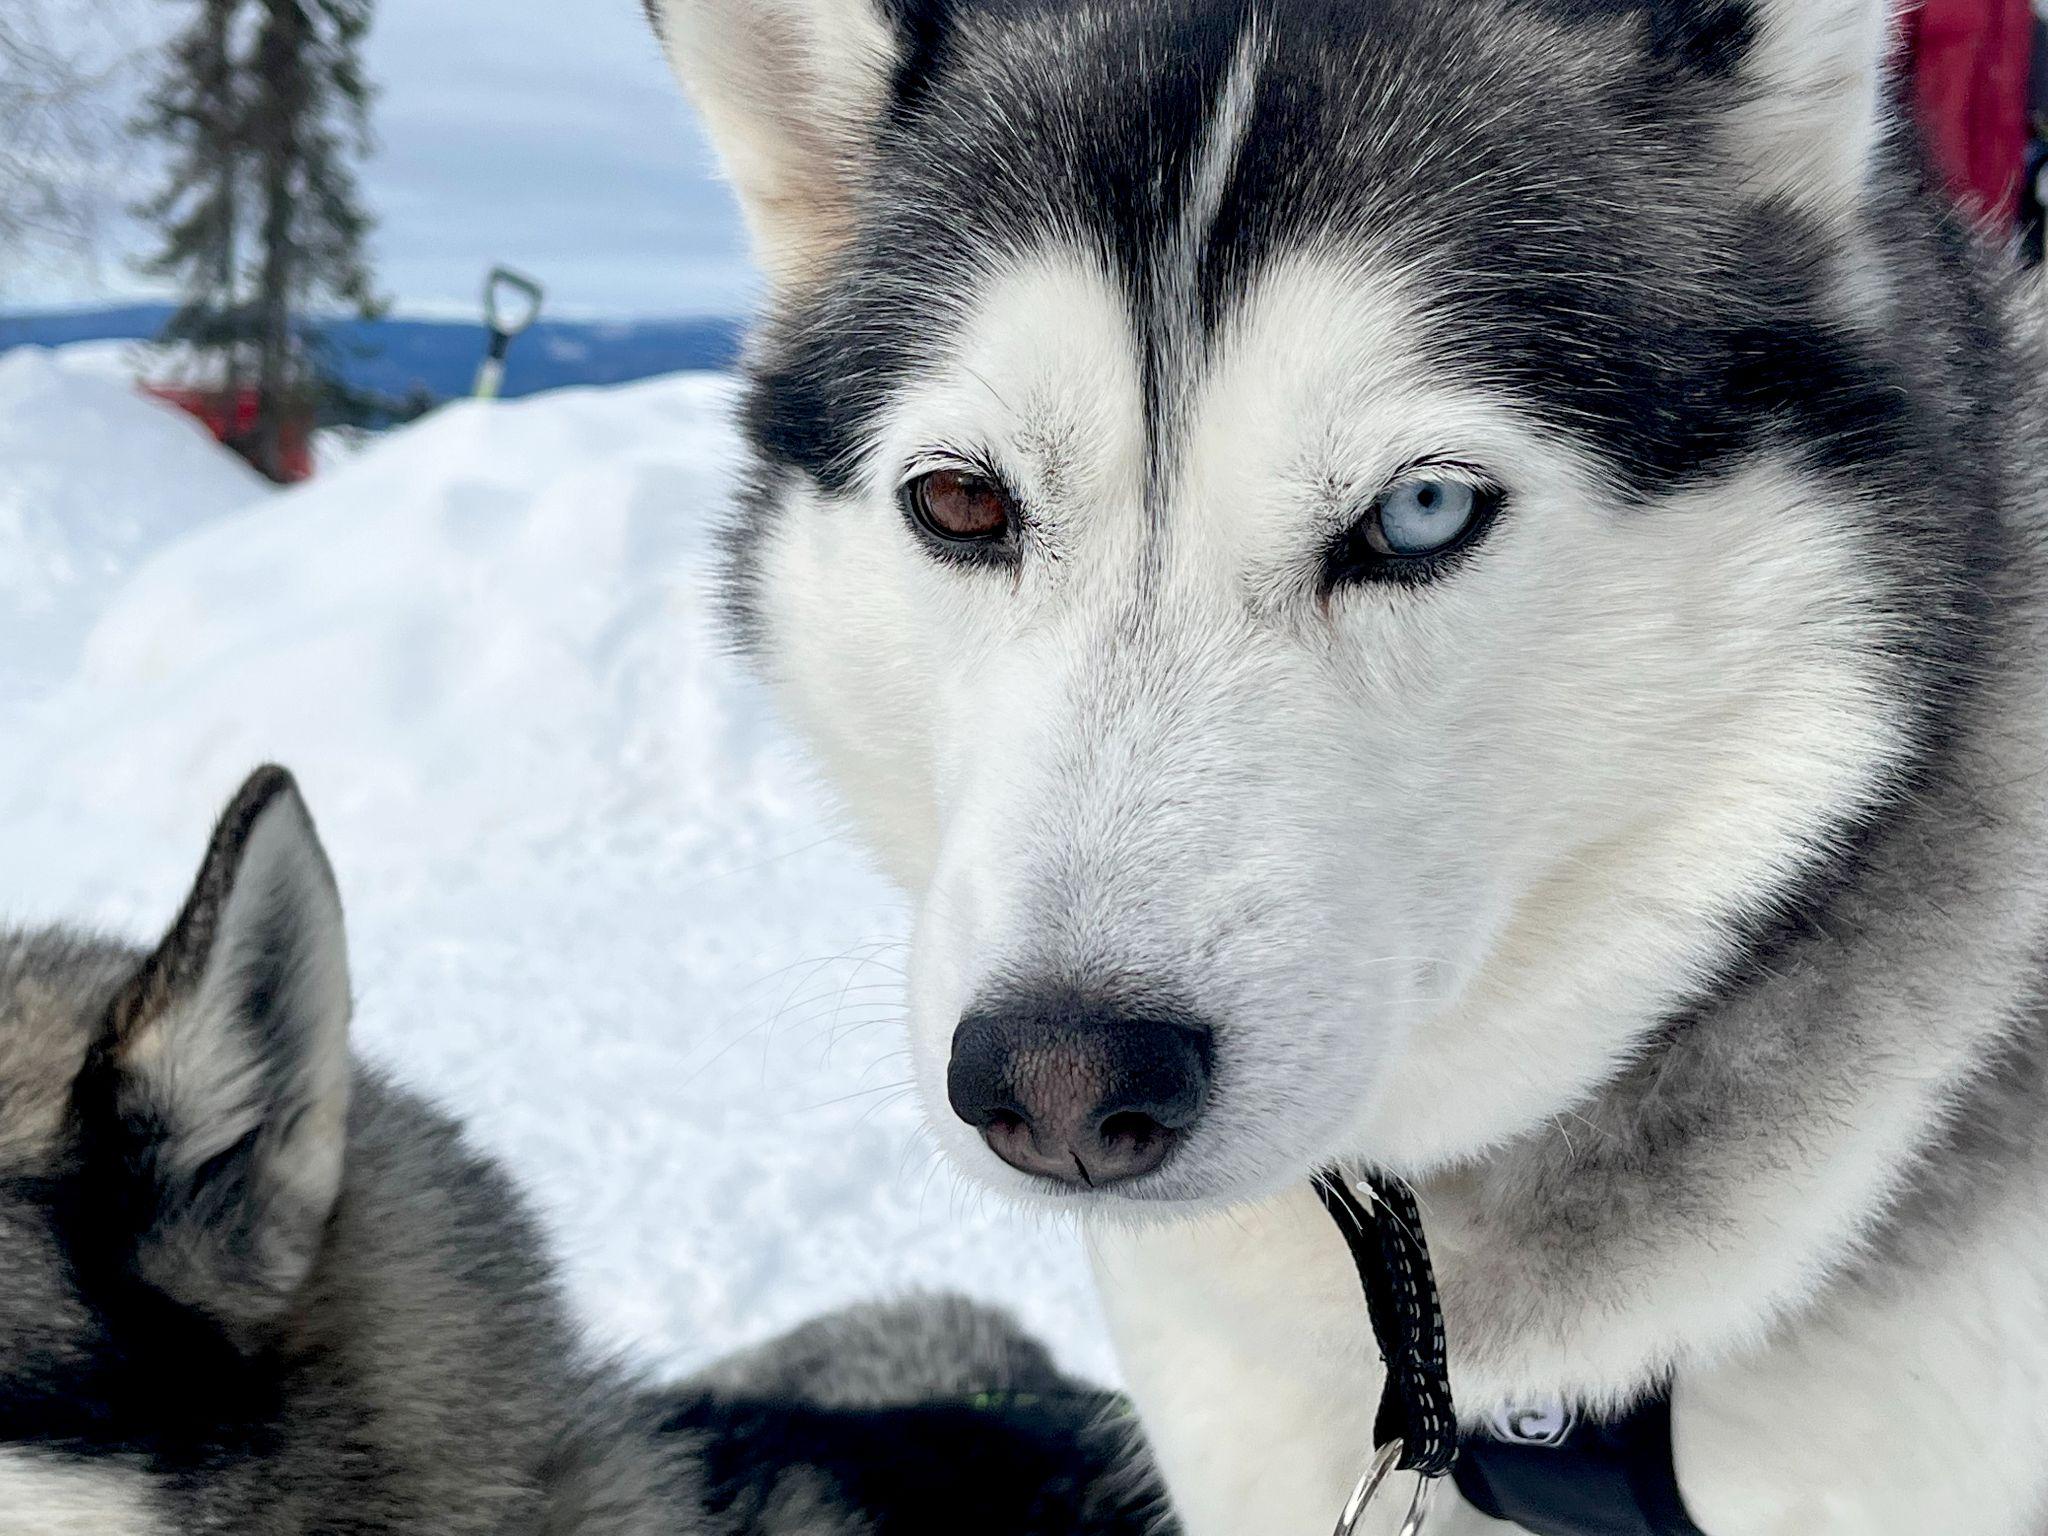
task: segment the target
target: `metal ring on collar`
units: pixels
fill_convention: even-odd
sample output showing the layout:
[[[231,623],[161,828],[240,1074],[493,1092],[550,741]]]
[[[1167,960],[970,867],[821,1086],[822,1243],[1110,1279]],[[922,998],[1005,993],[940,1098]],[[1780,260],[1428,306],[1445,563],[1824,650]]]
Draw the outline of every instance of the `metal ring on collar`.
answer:
[[[1338,1520],[1333,1536],[1356,1536],[1362,1520],[1399,1464],[1405,1445],[1398,1437],[1378,1449],[1371,1464],[1359,1481]],[[1419,1536],[1425,1525],[1437,1478],[1419,1477],[1408,1511],[1397,1536]]]

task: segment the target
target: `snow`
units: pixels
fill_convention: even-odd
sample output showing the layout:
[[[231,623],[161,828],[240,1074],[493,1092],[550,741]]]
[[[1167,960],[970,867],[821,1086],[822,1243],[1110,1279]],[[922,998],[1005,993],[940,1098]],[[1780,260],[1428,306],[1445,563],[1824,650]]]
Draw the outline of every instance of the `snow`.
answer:
[[[221,510],[257,499],[265,483],[239,461],[215,449],[200,424],[173,408],[145,398],[43,348],[20,348],[0,356],[0,612],[7,614],[7,643],[0,651],[0,702],[23,695],[34,683],[67,665],[92,617],[144,557]]]
[[[36,349],[68,374],[85,375],[125,386],[138,379],[154,385],[193,388],[217,385],[223,373],[218,359],[200,353],[185,343],[164,343],[132,339],[111,338],[67,343],[54,349]]]
[[[24,610],[83,643],[36,652],[46,670],[0,706],[0,909],[18,919],[78,918],[144,938],[169,919],[217,807],[254,763],[275,758],[298,772],[337,867],[351,926],[359,1050],[457,1111],[533,1192],[554,1233],[574,1296],[599,1338],[661,1368],[684,1369],[845,1300],[943,1285],[1008,1303],[1074,1367],[1107,1377],[1107,1348],[1074,1232],[1020,1216],[963,1188],[926,1145],[899,1038],[904,905],[841,836],[827,801],[714,629],[712,531],[735,465],[729,381],[708,375],[446,408],[284,493],[264,493],[213,445],[104,378],[66,372],[46,357],[0,362],[0,508],[73,563],[118,548],[87,581],[54,557],[9,578]]]

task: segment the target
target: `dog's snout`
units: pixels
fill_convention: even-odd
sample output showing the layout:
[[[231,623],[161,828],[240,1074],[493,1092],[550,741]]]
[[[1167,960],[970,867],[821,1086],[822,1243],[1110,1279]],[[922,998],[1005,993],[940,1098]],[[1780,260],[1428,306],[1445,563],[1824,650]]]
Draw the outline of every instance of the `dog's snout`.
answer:
[[[970,1012],[955,1032],[948,1076],[949,1099],[958,1117],[978,1130],[997,1156],[1019,1170],[1070,1184],[1098,1187],[1136,1178],[1161,1166],[1198,1120],[1208,1096],[1210,1049],[1208,1028],[1171,1012],[1093,1007],[1042,999],[1017,998]]]

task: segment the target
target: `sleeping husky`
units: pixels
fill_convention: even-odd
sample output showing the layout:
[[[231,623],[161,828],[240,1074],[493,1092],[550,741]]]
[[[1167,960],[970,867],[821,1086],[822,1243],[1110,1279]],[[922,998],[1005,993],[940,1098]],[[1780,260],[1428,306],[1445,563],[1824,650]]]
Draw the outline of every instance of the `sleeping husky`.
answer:
[[[1468,1423],[1615,1415],[1668,1388],[1677,1486],[1706,1536],[2039,1536],[2048,1526],[2048,560],[2042,548],[2042,364],[2004,260],[1951,210],[1894,108],[1883,0],[651,0],[655,23],[724,158],[772,286],[743,414],[752,467],[731,550],[737,632],[920,907],[909,978],[913,1051],[934,1129],[960,1164],[999,1192],[1083,1217],[1133,1393],[1181,1514],[1196,1536],[1324,1536],[1369,1449],[1380,1368],[1347,1255],[1309,1187],[1334,1162],[1409,1180],[1437,1255],[1455,1396]],[[1493,1528],[1443,1506],[1434,1532]]]
[[[347,970],[336,887],[292,781],[275,768],[253,777],[224,815],[183,913],[153,955],[63,931],[0,936],[0,1536],[917,1536],[956,1518],[1007,1536],[1114,1536],[1147,1530],[1144,1489],[1118,1466],[1124,1431],[1003,1318],[952,1299],[869,1307],[823,1319],[668,1393],[648,1393],[583,1352],[536,1234],[509,1182],[438,1112],[349,1060]]]

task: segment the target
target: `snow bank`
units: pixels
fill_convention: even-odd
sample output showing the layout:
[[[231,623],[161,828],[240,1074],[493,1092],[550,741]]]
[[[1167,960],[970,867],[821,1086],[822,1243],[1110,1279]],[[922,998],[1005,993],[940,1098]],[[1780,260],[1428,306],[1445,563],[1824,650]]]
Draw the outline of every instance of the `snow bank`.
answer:
[[[145,398],[101,367],[83,368],[42,348],[20,348],[0,356],[0,614],[5,614],[5,645],[0,647],[0,700],[16,697],[68,667],[85,627],[126,573],[146,555],[213,516],[264,496],[265,483],[237,459],[221,451],[198,423],[169,407]]]
[[[1107,1358],[1073,1234],[1029,1225],[960,1191],[924,1144],[900,1052],[901,904],[837,835],[817,791],[711,628],[711,524],[734,467],[725,380],[684,376],[626,388],[449,407],[301,488],[208,523],[138,570],[91,632],[77,674],[0,734],[0,906],[18,916],[77,915],[139,935],[168,919],[215,808],[253,763],[273,757],[298,771],[336,862],[352,926],[360,1048],[456,1108],[537,1194],[557,1233],[579,1303],[606,1339],[678,1369],[841,1301],[915,1286],[961,1286],[1012,1304],[1077,1367],[1106,1374]]]

